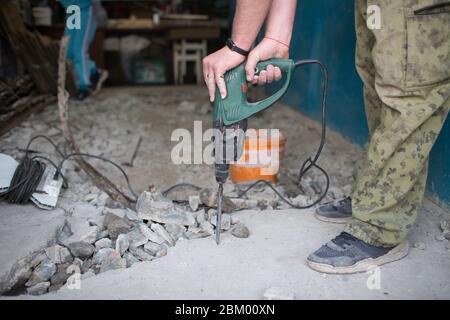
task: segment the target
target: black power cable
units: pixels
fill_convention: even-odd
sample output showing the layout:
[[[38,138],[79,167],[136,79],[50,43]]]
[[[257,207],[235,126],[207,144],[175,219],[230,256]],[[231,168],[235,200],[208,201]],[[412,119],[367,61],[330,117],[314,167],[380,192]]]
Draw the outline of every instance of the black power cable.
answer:
[[[40,182],[45,170],[45,164],[38,161],[25,156],[20,162],[14,173],[13,177],[11,181],[11,185],[6,192],[4,192],[0,195],[7,201],[11,203],[19,204],[23,204],[27,203],[31,196],[35,191]]]
[[[258,184],[265,184],[272,189],[283,202],[287,203],[290,207],[298,209],[306,209],[314,206],[324,199],[328,191],[330,183],[329,175],[327,174],[326,170],[317,164],[317,162],[322,152],[326,139],[326,119],[327,103],[328,81],[328,71],[325,65],[318,60],[300,60],[295,63],[296,67],[299,67],[310,64],[315,64],[320,66],[323,75],[321,111],[321,138],[319,146],[313,158],[309,157],[303,163],[300,168],[297,183],[300,184],[304,176],[310,169],[315,168],[322,172],[326,180],[326,185],[325,189],[317,199],[310,204],[303,206],[299,206],[292,203],[288,200],[269,182],[265,180],[259,180],[253,183],[240,194],[237,198],[241,198],[245,195]]]
[[[27,203],[38,186],[44,173],[46,167],[45,163],[38,161],[37,159],[45,160],[53,166],[56,170],[54,178],[56,181],[60,175],[63,180],[63,187],[68,188],[67,180],[62,173],[62,168],[65,161],[75,156],[88,157],[98,159],[109,163],[118,168],[125,178],[130,191],[135,198],[135,202],[137,199],[137,195],[134,191],[129,180],[128,176],[125,172],[119,165],[112,161],[103,157],[84,153],[74,153],[67,155],[63,154],[52,140],[48,137],[44,135],[37,135],[30,139],[25,150],[25,154],[15,171],[8,190],[0,193],[0,197],[11,203],[23,204]],[[39,138],[47,140],[54,148],[55,150],[62,158],[61,162],[57,166],[51,159],[37,155],[31,158],[28,155],[32,142]],[[118,192],[125,196],[115,185],[114,188]]]
[[[111,164],[114,166],[121,172],[125,179],[129,190],[134,197],[135,197],[134,201],[136,202],[138,197],[130,183],[128,175],[125,172],[120,166],[111,160],[105,158],[100,156],[93,155],[86,153],[71,153],[73,154],[66,155],[59,165],[55,176],[57,179],[57,175],[61,173],[62,167],[65,161],[73,157],[88,157],[97,159]],[[118,192],[125,196],[115,185],[114,187],[117,192]]]

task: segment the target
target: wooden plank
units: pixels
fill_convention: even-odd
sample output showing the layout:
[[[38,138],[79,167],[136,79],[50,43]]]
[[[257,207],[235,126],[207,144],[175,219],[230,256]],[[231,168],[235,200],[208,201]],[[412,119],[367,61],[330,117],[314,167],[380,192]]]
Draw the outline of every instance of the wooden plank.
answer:
[[[220,34],[220,28],[198,28],[177,28],[169,29],[168,36],[169,39],[187,39],[198,40],[215,39],[219,38]]]

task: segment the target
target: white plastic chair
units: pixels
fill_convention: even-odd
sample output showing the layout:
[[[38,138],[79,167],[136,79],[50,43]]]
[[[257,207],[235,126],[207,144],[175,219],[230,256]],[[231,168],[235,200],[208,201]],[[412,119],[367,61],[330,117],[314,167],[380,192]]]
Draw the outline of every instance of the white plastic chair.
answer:
[[[180,41],[174,41],[173,55],[173,59],[174,77],[175,84],[183,84],[184,80],[187,70],[187,62],[194,62],[194,67],[197,85],[202,83],[202,59],[206,56],[207,52],[207,40],[195,41],[182,40]]]

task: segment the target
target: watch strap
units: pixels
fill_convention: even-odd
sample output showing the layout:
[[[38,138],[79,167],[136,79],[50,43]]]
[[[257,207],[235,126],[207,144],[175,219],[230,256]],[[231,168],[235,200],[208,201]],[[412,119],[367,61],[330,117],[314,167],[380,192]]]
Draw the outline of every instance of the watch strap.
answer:
[[[231,50],[240,54],[244,56],[246,56],[248,55],[250,51],[249,50],[245,50],[237,46],[231,38],[227,38],[229,39],[226,42],[226,46]]]

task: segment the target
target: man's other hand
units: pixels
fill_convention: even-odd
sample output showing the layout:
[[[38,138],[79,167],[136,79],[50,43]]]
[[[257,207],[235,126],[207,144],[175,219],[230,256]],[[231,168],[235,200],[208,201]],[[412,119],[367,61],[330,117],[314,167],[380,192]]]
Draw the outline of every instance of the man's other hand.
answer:
[[[273,58],[280,58],[287,59],[289,56],[289,49],[287,46],[277,42],[271,39],[265,38],[249,53],[245,69],[246,73],[247,81],[253,84],[261,84],[269,83],[280,80],[282,76],[281,70],[277,67],[270,65],[265,70],[261,70],[258,75],[255,75],[255,69],[258,62],[267,60]]]
[[[227,93],[225,84],[224,75],[228,70],[232,69],[240,64],[245,61],[245,57],[242,55],[231,50],[227,47],[225,47],[207,56],[203,60],[203,75],[209,91],[210,101],[213,102],[215,97],[216,84],[219,89],[222,99],[226,97]]]

